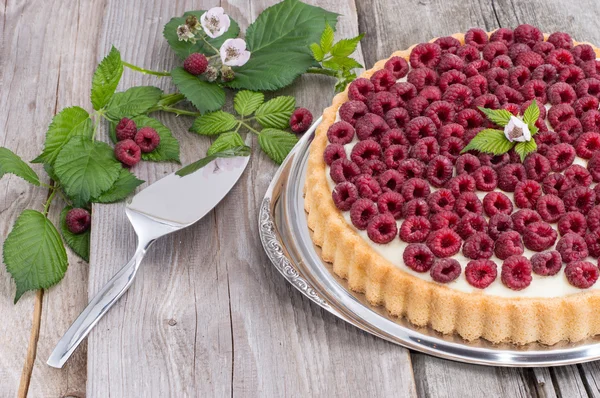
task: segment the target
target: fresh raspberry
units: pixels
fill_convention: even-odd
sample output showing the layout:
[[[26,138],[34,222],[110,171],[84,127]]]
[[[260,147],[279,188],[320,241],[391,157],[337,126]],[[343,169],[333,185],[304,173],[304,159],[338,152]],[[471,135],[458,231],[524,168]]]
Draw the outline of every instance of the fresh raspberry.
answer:
[[[403,216],[406,218],[412,216],[416,216],[429,217],[430,211],[429,207],[426,200],[421,198],[417,198],[406,202],[403,206]]]
[[[465,145],[462,139],[455,137],[449,137],[443,141],[440,147],[440,154],[448,158],[454,163],[461,153]]]
[[[452,211],[443,211],[434,214],[430,217],[431,229],[436,230],[443,228],[449,228],[456,231],[459,225],[460,219],[458,215]]]
[[[533,153],[528,155],[523,163],[529,179],[538,182],[542,182],[549,173],[551,169],[550,162],[542,155],[538,153]]]
[[[423,114],[424,112],[430,104],[428,100],[422,96],[418,96],[408,101],[406,108],[409,114],[413,119]]]
[[[495,155],[484,153],[480,153],[478,157],[482,165],[482,166],[486,166],[490,167],[495,170],[498,170],[510,163],[510,155],[507,153],[500,155]]]
[[[596,194],[596,204],[600,204],[600,184],[596,184],[593,189]]]
[[[362,174],[372,175],[370,176],[378,177],[388,169],[384,162],[377,160],[369,160],[363,164],[360,168]]]
[[[207,69],[208,65],[208,61],[205,55],[200,53],[192,53],[184,60],[183,68],[189,73],[196,76],[204,73]]]
[[[424,244],[417,243],[413,243],[408,245],[404,251],[403,256],[404,264],[408,267],[417,272],[426,272],[430,270],[434,263],[435,257],[429,248]]]
[[[444,36],[446,37],[442,37],[435,39],[434,43],[439,45],[442,50],[442,54],[447,53],[455,54],[457,50],[461,45],[460,41],[455,38],[451,36]]]
[[[485,233],[479,232],[469,236],[465,241],[463,248],[463,253],[465,257],[476,260],[481,259],[489,259],[493,254],[494,241]]]
[[[508,47],[504,43],[499,41],[494,41],[496,42],[491,42],[486,45],[485,46],[482,51],[482,55],[485,60],[492,62],[497,56],[504,55],[508,55]]]
[[[441,91],[438,87],[434,86],[426,86],[419,92],[419,96],[420,96],[428,100],[429,103],[432,103],[436,101],[440,101],[442,95]]]
[[[472,77],[481,74],[485,73],[490,67],[490,63],[487,61],[482,59],[478,59],[479,53],[475,48],[475,60],[471,61],[463,70],[463,73],[468,77]],[[474,48],[471,46],[464,46],[463,48]],[[459,55],[458,52],[457,50],[457,55]]]
[[[575,101],[577,97],[575,92],[573,88],[568,84],[564,82],[555,83],[547,89],[548,100],[554,105],[562,103],[566,103],[571,104]]]
[[[466,45],[459,47],[457,51],[456,55],[463,59],[464,61],[470,65],[479,60],[480,56],[479,51],[477,47],[472,45],[466,44]]]
[[[350,157],[353,162],[360,166],[365,162],[369,160],[379,160],[381,157],[381,146],[375,141],[371,139],[368,139],[363,141],[358,142],[352,149]]]
[[[589,255],[595,258],[600,257],[600,231],[594,231],[585,235],[584,239],[588,248]]]
[[[568,33],[560,32],[554,32],[548,37],[547,41],[553,44],[556,48],[560,48],[569,49],[573,48],[573,41],[571,37]]]
[[[441,56],[439,64],[437,65],[437,69],[438,73],[442,73],[451,70],[457,70],[459,71],[463,69],[465,65],[465,61],[460,57],[454,54],[446,53]]]
[[[434,68],[440,62],[442,51],[441,47],[437,44],[433,43],[422,43],[415,46],[411,52],[409,59],[410,63],[413,68],[423,68],[421,67]]]
[[[334,161],[330,166],[330,176],[334,182],[339,183],[347,181],[351,181],[360,174],[360,167],[355,163],[347,159],[343,158]]]
[[[430,269],[430,275],[433,280],[439,283],[448,283],[457,279],[461,272],[461,267],[459,262],[454,259],[447,258],[443,259],[438,259]]]
[[[410,144],[415,144],[420,138],[429,137],[435,137],[437,132],[436,126],[432,120],[427,117],[421,116],[413,119],[406,125],[405,132],[407,138]]]
[[[531,80],[531,73],[529,69],[524,66],[521,65],[514,67],[509,70],[509,76],[508,85],[514,89],[519,89],[526,83]]]
[[[343,146],[339,144],[330,144],[325,148],[324,155],[324,159],[325,163],[329,166],[335,161],[339,159],[346,159],[346,154],[345,150]]]
[[[464,135],[465,129],[461,126],[455,123],[450,123],[445,125],[438,129],[438,135],[437,133],[438,142],[441,143],[448,138],[453,137],[457,138],[462,139]]]
[[[521,290],[529,286],[532,280],[532,266],[530,262],[527,258],[520,255],[514,255],[507,258],[502,265],[501,274],[501,279],[504,285],[513,290]]]
[[[576,186],[566,191],[563,197],[563,201],[565,206],[566,211],[579,211],[585,214],[592,209],[595,204],[596,199],[596,195],[593,190],[583,186]]]
[[[141,149],[133,140],[129,139],[124,140],[120,141],[115,145],[114,150],[115,155],[116,159],[126,166],[131,167],[138,163],[141,159]]]
[[[471,260],[465,268],[465,276],[468,283],[476,288],[483,289],[489,286],[493,282],[494,282],[497,276],[497,265],[493,261],[485,259]]]
[[[532,48],[533,51],[545,58],[548,54],[556,48],[552,43],[548,42],[540,41],[542,42],[537,42]]]
[[[561,235],[565,235],[568,233],[574,233],[585,237],[587,226],[586,217],[581,213],[576,211],[572,211],[565,214],[559,219],[558,224],[558,230]]]
[[[575,158],[575,150],[572,145],[563,143],[552,146],[548,151],[546,156],[550,163],[552,170],[557,172],[565,170],[568,166],[572,164]]]
[[[376,204],[372,200],[364,198],[360,198],[355,201],[352,205],[350,211],[350,216],[352,223],[357,229],[362,230],[366,229],[370,221],[378,214],[378,210]]]
[[[156,131],[156,130],[151,127],[142,127],[137,133],[134,140],[135,142],[143,153],[148,153],[154,151],[158,146],[160,142],[160,137]]]
[[[358,120],[364,116],[368,113],[368,109],[367,105],[363,102],[359,101],[348,101],[343,103],[339,109],[339,114],[341,120],[346,122],[353,126],[355,126]]]
[[[524,245],[529,249],[535,251],[542,251],[553,246],[557,237],[557,232],[553,229],[551,225],[544,221],[540,221],[529,224],[525,229],[523,236]]]
[[[407,61],[403,57],[394,56],[389,58],[384,65],[384,68],[390,71],[394,76],[397,79],[403,78],[407,75],[409,68]]]
[[[585,112],[581,118],[581,124],[585,132],[591,131],[600,133],[600,111],[596,110],[590,110]]]
[[[432,213],[443,211],[448,211],[452,210],[454,206],[455,200],[454,196],[450,190],[446,189],[441,189],[437,191],[430,194],[427,199],[427,203]]]
[[[546,92],[547,88],[547,84],[541,80],[531,80],[526,82],[521,89],[521,93],[525,100],[538,99],[541,103],[546,103],[547,99],[547,95]],[[572,89],[569,85],[568,87],[572,90]]]
[[[559,124],[566,121],[571,118],[575,117],[575,111],[571,105],[567,104],[558,104],[551,107],[548,112],[548,120],[552,127],[556,128]]]
[[[557,78],[557,69],[553,65],[547,64],[543,64],[534,70],[531,75],[531,80],[539,80],[544,81],[547,85],[551,85],[555,83]]]
[[[575,164],[568,167],[564,172],[565,177],[569,186],[573,187],[578,186],[589,187],[593,180],[591,175],[585,167]]]
[[[410,156],[421,161],[425,163],[429,163],[432,159],[438,155],[440,150],[439,145],[437,141],[434,137],[426,137],[420,139],[414,144],[410,150]]]
[[[385,115],[384,119],[388,126],[392,129],[399,129],[404,128],[406,124],[410,121],[410,117],[408,111],[403,108],[395,108],[388,111]],[[402,133],[403,137],[404,135],[403,131]],[[408,141],[405,142],[408,143]]]
[[[429,234],[431,230],[431,225],[429,221],[426,217],[418,216],[410,216],[405,218],[400,227],[399,236],[402,241],[409,243],[415,243],[424,242]]]
[[[559,70],[569,65],[575,64],[575,60],[572,54],[568,50],[564,49],[557,49],[550,52],[546,58],[546,63],[550,64],[554,66]]]
[[[579,83],[586,78],[584,71],[580,68],[574,65],[569,65],[562,68],[559,72],[558,77],[558,81],[564,82],[573,86],[575,86]],[[591,89],[594,90],[594,88]]]
[[[484,94],[474,99],[471,105],[473,108],[477,108],[481,107],[491,109],[500,109],[501,105],[499,99],[493,94]]]
[[[570,186],[564,175],[559,173],[550,173],[543,181],[542,188],[544,193],[558,196],[562,196],[570,187]]]
[[[569,264],[565,267],[565,274],[570,284],[581,289],[585,289],[594,285],[598,278],[600,273],[598,267],[587,261],[576,261]]]
[[[355,186],[356,186],[359,196],[365,198],[376,201],[381,193],[381,188],[379,184],[376,179],[372,176],[368,175],[359,175],[354,181]]]
[[[507,46],[511,45],[513,43],[514,39],[514,35],[512,30],[508,28],[499,28],[493,32],[489,38],[490,42],[501,42]]]
[[[588,61],[592,61],[596,59],[596,54],[593,47],[587,44],[579,44],[571,49],[571,52],[578,63],[586,62]]]
[[[422,178],[424,175],[426,167],[423,163],[415,159],[408,159],[401,161],[397,169],[397,170],[404,180],[407,180],[413,178]]]
[[[396,192],[389,191],[380,195],[377,201],[377,206],[380,214],[386,213],[390,213],[395,219],[400,219],[402,216],[402,208],[404,201],[404,199],[402,195]]]
[[[401,188],[401,192],[406,202],[416,198],[427,198],[430,193],[430,187],[428,183],[424,180],[420,178],[411,178],[404,183]]]
[[[521,209],[512,214],[511,218],[513,222],[513,229],[521,234],[523,234],[528,226],[534,223],[542,220],[540,216],[536,211],[529,209]]]
[[[482,203],[474,192],[464,192],[458,197],[455,203],[455,211],[458,215],[462,217],[466,214],[470,212],[480,214],[483,212],[483,207]]]
[[[544,221],[553,223],[558,221],[558,220],[566,211],[564,202],[557,195],[547,194],[538,199],[536,206],[537,211]]]
[[[369,113],[357,120],[355,128],[357,136],[359,140],[375,139],[376,140],[380,138],[389,128],[383,118],[377,115]]]
[[[349,143],[353,140],[355,132],[353,126],[349,123],[344,121],[340,121],[331,125],[328,130],[327,133],[328,140],[333,144],[337,144],[344,145]]]
[[[437,230],[430,233],[426,240],[426,244],[433,253],[435,255],[441,258],[453,256],[459,252],[462,244],[462,241],[459,235],[450,228],[444,228]]]
[[[387,192],[391,191],[400,193],[403,186],[405,179],[397,170],[389,169],[380,174],[378,178],[379,178],[379,182],[383,192]]]
[[[559,124],[555,129],[556,133],[558,133],[560,139],[562,143],[571,144],[575,141],[582,132],[583,128],[581,122],[575,118],[571,118],[566,121]]]
[[[560,255],[557,251],[553,250],[534,254],[531,258],[531,264],[533,272],[539,275],[544,276],[551,276],[557,274],[560,270],[562,266],[562,260]]]
[[[488,93],[488,81],[484,76],[477,74],[466,79],[466,86],[472,90],[473,94],[476,99],[483,95]],[[463,84],[465,83],[460,83]]]
[[[348,211],[354,203],[359,197],[358,191],[355,185],[347,181],[338,184],[333,188],[332,195],[333,201],[337,208],[343,211]]]
[[[465,37],[464,39],[466,44],[474,46],[479,50],[481,50],[485,47],[488,42],[488,37],[487,32],[480,28],[471,28],[465,33]]]
[[[526,179],[527,173],[524,166],[521,164],[517,164],[514,163],[503,166],[498,172],[499,178],[498,183],[498,187],[504,191],[509,192],[514,192],[517,183]]]
[[[459,197],[462,194],[466,192],[475,192],[476,184],[474,179],[470,174],[463,173],[451,178],[446,187],[452,192],[455,197]]]
[[[464,85],[460,84],[454,84],[447,89],[444,93],[442,97],[443,100],[453,104],[456,111],[459,111],[470,106],[473,100],[473,94],[470,88]]]
[[[454,109],[453,105],[445,101],[435,101],[428,106],[423,113],[424,116],[430,118],[434,123],[438,129],[442,127],[442,125],[448,124],[453,122],[455,118],[456,113]]]
[[[477,170],[481,165],[480,160],[476,156],[467,153],[459,156],[456,160],[455,166],[457,175],[465,173],[471,174]]]
[[[467,76],[463,73],[457,70],[450,70],[440,75],[439,84],[439,89],[443,92],[450,86],[454,84],[464,84],[467,80]]]
[[[424,68],[413,69],[408,73],[407,77],[407,81],[415,86],[418,91],[422,90],[425,86],[433,86],[437,85],[439,77],[437,73],[432,69],[426,68],[422,67]]]
[[[466,213],[460,220],[457,227],[456,231],[463,239],[467,239],[470,236],[478,232],[482,232],[487,233],[488,228],[488,224],[486,220],[482,215],[473,213]]]
[[[523,43],[513,43],[509,48],[509,57],[514,61],[515,61],[518,55],[522,53],[530,51],[531,49],[529,46]]]
[[[577,117],[581,117],[585,113],[590,110],[598,109],[599,105],[599,101],[596,97],[589,95],[585,95],[576,100],[573,104],[574,111]]]
[[[295,133],[304,133],[311,126],[313,119],[313,115],[308,109],[304,108],[297,108],[291,116],[289,121],[291,130]]]
[[[511,214],[513,210],[513,205],[510,199],[504,194],[500,192],[495,191],[487,193],[483,200],[483,208],[486,214],[490,217],[499,214]]]
[[[514,29],[514,39],[516,43],[522,43],[527,44],[530,48],[537,43],[535,42],[543,41],[544,37],[541,31],[537,28],[531,25],[527,24],[521,24]]]
[[[537,145],[537,152],[543,155],[543,156],[547,156],[548,151],[550,147],[559,143],[560,139],[559,135],[554,132],[546,131],[548,132],[539,132],[533,137]]]
[[[435,187],[443,187],[449,180],[452,176],[453,172],[453,165],[451,160],[446,157],[442,155],[438,155],[431,159],[427,167],[426,173],[426,177],[429,182]]]
[[[133,120],[126,118],[122,118],[116,126],[115,130],[117,141],[122,141],[128,139],[134,140],[137,132],[137,128],[136,124]]]
[[[490,237],[494,240],[498,238],[501,233],[513,230],[513,222],[511,217],[508,214],[498,213],[491,216],[489,222],[488,229],[488,233]]]
[[[374,91],[374,87],[370,80],[365,78],[357,78],[349,85],[348,92],[349,100],[365,102],[367,99],[368,95]]]
[[[391,169],[395,169],[399,166],[400,162],[408,158],[408,146],[400,145],[391,145],[384,151],[383,158],[385,163],[387,167]]]
[[[518,91],[506,85],[500,85],[495,89],[495,94],[501,104],[510,103],[523,103],[524,99],[523,95]]]
[[[379,214],[373,217],[369,223],[367,227],[367,234],[370,239],[374,242],[380,244],[385,244],[391,242],[396,236],[398,232],[396,222],[394,218],[391,214],[387,213],[383,214]]]
[[[594,59],[594,60],[589,61],[580,63],[580,66],[588,78],[599,78],[600,76],[600,61]]]
[[[398,101],[395,95],[387,91],[383,91],[372,94],[368,99],[367,104],[370,112],[382,117],[390,110],[398,106]]]
[[[503,85],[509,83],[509,74],[508,70],[497,67],[494,67],[485,72],[483,75],[488,81],[488,89],[493,92],[498,86]]]
[[[480,111],[473,109],[467,108],[457,113],[455,121],[466,129],[470,129],[479,127],[483,125],[485,121],[484,117],[481,115]]]
[[[498,177],[496,171],[489,166],[483,166],[474,171],[473,176],[475,180],[477,189],[481,191],[490,191],[494,190],[497,186],[498,182]]]
[[[595,152],[592,156],[588,162],[587,167],[588,170],[592,176],[593,180],[596,182],[600,182],[600,152]]]
[[[371,83],[372,83],[374,88],[374,92],[386,91],[393,85],[396,83],[396,79],[393,74],[393,73],[386,69],[380,69],[373,74],[370,78]]]
[[[514,231],[508,231],[500,234],[498,238],[495,243],[494,252],[499,259],[504,260],[511,256],[515,255],[519,255],[523,254],[524,250],[522,241],[520,236],[518,232]]]
[[[407,82],[399,82],[390,87],[389,91],[397,97],[402,103],[406,103],[413,98],[417,96],[417,89],[414,84]]]
[[[587,225],[590,231],[594,232],[600,229],[600,206],[596,206],[590,210],[586,215],[587,221]]]
[[[544,58],[540,55],[532,51],[530,51],[521,53],[517,56],[515,61],[516,65],[520,65],[526,67],[532,72],[538,67],[544,64]]]
[[[568,263],[585,259],[588,255],[587,245],[583,237],[574,233],[568,233],[560,238],[556,245],[556,249],[560,254],[563,262]]]
[[[91,223],[91,216],[88,210],[81,208],[72,208],[67,212],[66,216],[65,221],[67,228],[71,233],[76,234],[80,234],[90,229]]]

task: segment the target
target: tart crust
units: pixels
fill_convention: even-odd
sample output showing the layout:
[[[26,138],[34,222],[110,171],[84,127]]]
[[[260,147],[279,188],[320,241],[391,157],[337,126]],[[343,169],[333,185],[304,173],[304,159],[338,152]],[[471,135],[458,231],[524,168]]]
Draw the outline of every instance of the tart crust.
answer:
[[[371,305],[384,306],[392,316],[404,317],[416,326],[428,326],[444,334],[457,334],[467,341],[482,338],[494,343],[507,342],[518,344],[537,342],[550,345],[565,340],[578,341],[600,333],[600,291],[583,292],[555,298],[514,298],[500,297],[478,292],[470,293],[458,291],[443,285],[421,279],[406,272],[386,260],[349,226],[339,210],[335,207],[326,176],[326,165],[323,159],[323,153],[327,143],[327,130],[335,121],[338,108],[348,100],[347,90],[334,97],[332,105],[324,110],[323,119],[316,131],[310,150],[305,187],[305,208],[314,243],[321,248],[323,260],[332,263],[334,272],[348,281],[348,285],[353,291],[364,293]],[[383,68],[387,58],[377,62],[372,69],[365,71],[360,77],[369,78],[374,72]],[[406,50],[394,52],[391,56],[399,56],[408,60],[413,47]],[[464,34],[459,33],[451,35],[464,44]],[[600,49],[592,45],[599,58]]]

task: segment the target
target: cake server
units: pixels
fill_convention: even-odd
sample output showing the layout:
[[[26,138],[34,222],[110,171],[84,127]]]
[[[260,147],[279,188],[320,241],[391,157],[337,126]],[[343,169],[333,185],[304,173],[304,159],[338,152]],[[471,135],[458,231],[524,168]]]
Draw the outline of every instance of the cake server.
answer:
[[[249,156],[221,158],[212,161],[202,168],[182,177],[174,173],[165,177],[136,194],[127,204],[125,212],[132,225],[137,236],[137,247],[130,261],[121,268],[113,278],[104,285],[63,336],[50,356],[47,362],[52,367],[61,368],[81,342],[98,322],[131,285],[143,258],[154,241],[163,236],[191,225],[202,218],[220,202],[237,182],[248,164]]]

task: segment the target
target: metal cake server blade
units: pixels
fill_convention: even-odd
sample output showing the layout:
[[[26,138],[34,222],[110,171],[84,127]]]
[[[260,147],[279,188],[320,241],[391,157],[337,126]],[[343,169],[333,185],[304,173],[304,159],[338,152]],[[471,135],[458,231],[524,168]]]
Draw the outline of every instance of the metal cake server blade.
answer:
[[[125,211],[136,233],[138,242],[136,250],[130,261],[120,269],[114,277],[104,285],[63,336],[48,359],[47,364],[53,367],[61,368],[81,342],[101,318],[126,291],[131,285],[143,258],[154,241],[163,236],[186,227],[201,219],[221,201],[240,178],[249,161],[249,157],[221,158],[182,178],[174,173],[165,177],[136,194],[127,205]]]

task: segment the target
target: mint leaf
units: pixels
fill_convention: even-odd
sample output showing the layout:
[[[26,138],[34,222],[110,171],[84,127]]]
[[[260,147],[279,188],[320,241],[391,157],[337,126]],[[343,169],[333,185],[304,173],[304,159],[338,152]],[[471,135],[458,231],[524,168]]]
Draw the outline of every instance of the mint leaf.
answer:
[[[202,10],[186,12],[183,17],[176,17],[171,19],[165,26],[163,31],[163,35],[172,49],[180,58],[184,59],[192,53],[199,52],[208,55],[213,55],[214,51],[202,40],[198,40],[194,43],[183,41],[179,41],[177,34],[177,26],[184,24],[187,16],[192,15],[196,16],[200,20],[201,16],[206,12]],[[230,26],[227,32],[217,38],[206,37],[206,40],[215,48],[220,48],[224,41],[231,38],[236,38],[239,34],[240,29],[236,21],[230,17]]]
[[[334,31],[331,26],[327,23],[326,23],[322,35],[321,33],[320,46],[322,52],[326,54],[329,53],[332,48],[333,43],[334,39]]]
[[[320,62],[323,60],[324,56],[325,55],[320,46],[316,43],[312,43],[310,46],[311,51],[315,60]]]
[[[53,164],[63,146],[74,136],[84,136],[90,139],[93,133],[93,124],[87,111],[77,106],[73,106],[62,110],[55,115],[47,131],[43,152],[31,162],[36,163],[42,163]]]
[[[234,129],[237,126],[238,122],[232,114],[220,110],[213,112],[207,113],[195,119],[194,123],[190,128],[191,131],[201,135],[214,135]]]
[[[174,83],[181,92],[201,113],[218,110],[224,105],[225,99],[225,93],[222,87],[214,83],[210,83],[186,72],[183,68],[179,67],[174,69],[171,73],[172,77]]]
[[[242,156],[249,156],[251,151],[250,147],[244,145],[212,154],[189,165],[184,167],[175,173],[181,177],[191,174],[200,169],[204,167],[214,160],[218,158],[228,158]]]
[[[475,150],[496,155],[504,154],[510,150],[514,145],[514,143],[509,141],[505,136],[503,131],[492,129],[485,129],[478,133],[467,145],[460,153],[464,153],[470,150]]]
[[[242,116],[248,116],[255,112],[258,107],[264,102],[264,94],[259,92],[255,92],[247,90],[242,90],[237,93],[234,98],[234,108],[237,113]]]
[[[21,178],[34,185],[39,186],[40,182],[38,177],[31,167],[27,164],[18,156],[8,149],[0,146],[0,179],[7,173],[13,174]]]
[[[511,116],[513,116],[508,110],[502,109],[493,110],[488,108],[478,107],[479,110],[483,112],[490,121],[498,125],[503,127],[507,125],[510,120]]]
[[[522,142],[517,143],[514,147],[516,153],[520,155],[521,162],[523,162],[528,154],[537,150],[537,145],[535,141],[536,140],[531,139],[530,141]]]
[[[525,111],[523,115],[523,120],[529,127],[535,124],[537,121],[540,115],[540,111],[539,109],[536,101],[533,101],[528,107]]]
[[[76,135],[64,147],[59,154],[54,165],[56,174],[65,190],[66,194],[73,199],[75,207],[83,207],[93,198],[98,196],[111,187],[118,177],[122,166],[115,158],[111,147],[104,143],[90,140]]]
[[[265,153],[273,160],[280,165],[285,158],[298,141],[297,137],[293,134],[283,131],[270,128],[262,130],[258,137],[259,144]]]
[[[63,278],[68,266],[67,255],[58,232],[52,223],[40,212],[33,210],[24,210],[17,219],[13,228],[5,240],[3,247],[3,260],[8,271],[15,281],[17,287],[14,301],[15,305],[26,291],[48,288],[57,283]]]
[[[244,146],[244,142],[241,137],[237,132],[233,131],[231,132],[227,132],[220,135],[217,138],[210,147],[207,152],[208,157],[209,156],[226,150]]]
[[[295,108],[295,98],[290,96],[281,96],[272,99],[263,104],[256,110],[255,115],[257,121],[264,127],[283,129],[289,127],[289,120]]]
[[[234,67],[235,77],[228,85],[233,88],[260,91],[274,90],[287,86],[314,64],[313,55],[309,48],[310,44],[319,42],[326,23],[334,27],[338,15],[318,7],[308,5],[298,0],[285,0],[264,10],[247,29],[245,38],[248,49],[251,53],[249,61],[241,67]]]
[[[61,211],[60,218],[60,230],[64,240],[69,247],[80,257],[87,262],[89,262],[90,238],[90,229],[80,234],[73,234],[68,228],[66,222],[66,216],[69,210],[73,209],[71,206],[67,206]]]
[[[106,113],[108,118],[117,121],[124,117],[132,118],[133,117],[145,113],[151,108],[156,105],[161,98],[162,94],[162,90],[156,87],[150,86],[139,86],[137,87],[133,87],[123,92],[115,93],[108,104]]]
[[[138,128],[145,127],[151,127],[156,130],[160,138],[160,142],[158,146],[154,151],[147,153],[142,153],[141,159],[148,161],[171,161],[180,162],[180,152],[179,141],[172,135],[171,130],[164,125],[159,121],[145,115],[140,115],[132,119],[136,124]]]
[[[335,44],[331,50],[331,54],[336,57],[346,57],[350,55],[355,51],[357,46],[360,41],[364,36],[364,34],[360,34],[353,38],[347,39],[343,39],[339,41]]]
[[[138,179],[130,172],[126,168],[122,168],[117,179],[109,189],[101,194],[98,198],[92,199],[92,202],[99,203],[111,203],[123,200],[133,193],[138,186],[144,183],[144,181]]]
[[[94,110],[98,110],[103,108],[107,104],[114,93],[117,87],[123,72],[123,67],[121,57],[119,51],[113,46],[110,52],[99,64],[93,76],[91,94],[91,100]]]

